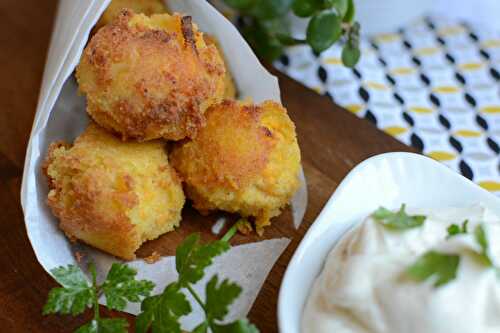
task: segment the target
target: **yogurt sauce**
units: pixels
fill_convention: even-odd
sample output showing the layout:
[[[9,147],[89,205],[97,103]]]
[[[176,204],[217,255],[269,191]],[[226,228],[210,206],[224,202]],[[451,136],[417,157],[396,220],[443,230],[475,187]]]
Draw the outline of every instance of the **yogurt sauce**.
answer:
[[[422,214],[428,216],[422,226],[402,231],[390,230],[370,217],[345,235],[328,256],[323,270],[314,283],[303,313],[302,333],[487,333],[500,332],[500,275],[495,269],[480,262],[474,254],[482,250],[474,235],[475,226],[482,224],[489,244],[488,254],[494,265],[498,267],[500,263],[500,218],[479,205],[467,208],[432,210],[408,210],[409,214]],[[456,278],[436,288],[432,277],[422,282],[412,280],[405,271],[422,255],[429,250],[460,255]],[[468,233],[447,238],[447,228],[452,224],[460,224],[468,218]]]

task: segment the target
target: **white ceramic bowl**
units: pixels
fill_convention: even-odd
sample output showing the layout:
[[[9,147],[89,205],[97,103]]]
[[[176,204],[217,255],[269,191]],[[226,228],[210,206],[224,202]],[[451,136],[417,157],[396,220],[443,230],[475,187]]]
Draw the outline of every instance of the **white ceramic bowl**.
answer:
[[[326,256],[346,231],[380,206],[394,209],[405,203],[411,207],[435,208],[440,207],[470,205],[480,202],[500,215],[500,199],[434,160],[420,155],[408,153],[387,153],[370,158],[359,164],[349,173],[338,187],[304,237],[293,256],[287,269],[280,290],[278,305],[278,322],[281,333],[299,333],[303,308],[314,280],[322,269]]]

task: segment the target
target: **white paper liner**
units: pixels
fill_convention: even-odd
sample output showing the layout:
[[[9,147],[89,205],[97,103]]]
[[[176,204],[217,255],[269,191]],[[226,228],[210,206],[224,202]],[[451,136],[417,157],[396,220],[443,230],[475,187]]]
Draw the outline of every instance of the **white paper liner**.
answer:
[[[94,261],[101,279],[115,258],[81,244],[71,244],[57,226],[58,222],[46,205],[47,184],[40,168],[50,142],[61,140],[72,142],[86,127],[88,120],[85,110],[85,98],[78,95],[76,82],[72,76],[90,32],[110,0],[77,1],[71,0],[61,0],[50,47],[37,109],[26,156],[21,193],[21,199],[28,236],[38,260],[47,272],[58,266],[77,263],[74,257],[74,251],[82,252],[86,259]],[[228,59],[230,69],[242,98],[251,97],[256,103],[268,99],[281,101],[277,79],[265,70],[232,24],[227,20],[208,3],[200,0],[168,0],[170,9],[191,15],[201,30],[212,34],[219,40]],[[217,261],[209,271],[216,272],[222,277],[230,278],[242,286],[244,290],[228,318],[234,318],[246,316],[270,270],[288,244],[288,239],[280,238],[235,247]],[[141,259],[128,263],[139,270],[139,277],[148,279],[156,283],[158,292],[176,276],[172,257],[165,257],[153,264],[146,264]],[[294,225],[298,226],[303,216],[307,202],[306,182],[293,201]],[[198,321],[199,311],[183,319],[183,327],[188,329]],[[138,309],[137,304],[126,307],[125,311],[136,314]]]

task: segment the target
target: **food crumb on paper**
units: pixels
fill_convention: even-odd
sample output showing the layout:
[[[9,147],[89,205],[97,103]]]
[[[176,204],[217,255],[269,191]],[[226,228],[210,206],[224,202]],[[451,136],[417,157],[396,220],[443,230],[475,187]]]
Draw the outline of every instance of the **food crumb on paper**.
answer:
[[[152,254],[145,258],[144,261],[149,264],[152,264],[156,262],[160,259],[161,256],[160,255],[157,251],[153,251]]]
[[[83,258],[84,258],[84,254],[79,251],[75,251],[74,255],[77,262],[80,263],[81,263]]]

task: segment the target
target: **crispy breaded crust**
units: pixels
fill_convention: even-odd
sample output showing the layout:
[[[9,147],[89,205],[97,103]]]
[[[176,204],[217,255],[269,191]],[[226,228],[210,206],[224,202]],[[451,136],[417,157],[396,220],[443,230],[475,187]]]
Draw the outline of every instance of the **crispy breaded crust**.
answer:
[[[112,22],[112,20],[118,16],[120,12],[123,8],[127,8],[132,10],[137,13],[141,13],[149,16],[155,14],[167,13],[167,9],[164,4],[162,0],[112,0],[100,18],[95,27],[96,30]]]
[[[230,69],[229,71],[228,63],[227,59],[224,54],[222,48],[220,44],[215,37],[212,36],[205,33],[204,38],[206,44],[209,45],[213,44],[219,52],[224,62],[226,70],[224,80],[225,85],[224,88],[224,99],[235,99],[237,96],[237,89],[232,75]]]
[[[184,181],[187,195],[193,202],[195,207],[202,212],[217,209],[255,217],[258,230],[269,224],[269,220],[280,213],[280,209],[286,206],[299,185],[298,175],[300,168],[300,151],[297,143],[294,126],[283,107],[277,103],[269,101],[256,105],[226,100],[209,108],[206,113],[207,125],[199,131],[198,136],[191,141],[175,147],[171,155],[172,166],[178,171]]]
[[[71,240],[78,239],[100,249],[127,260],[135,258],[135,252],[144,241],[155,238],[179,225],[184,198],[179,178],[169,164],[163,143],[156,141],[141,144],[137,143],[123,143],[92,123],[83,134],[77,138],[73,146],[60,143],[51,143],[43,168],[49,184],[48,204],[54,214],[60,221],[60,227]]]
[[[76,76],[81,90],[87,97],[87,110],[91,117],[101,126],[119,134],[125,139],[149,140],[162,137],[166,139],[177,140],[195,136],[197,131],[204,123],[204,110],[211,104],[221,99],[224,93],[224,83],[225,69],[224,64],[215,46],[205,44],[202,34],[187,16],[162,14],[149,17],[124,9],[112,23],[100,29],[87,45],[76,71]]]

